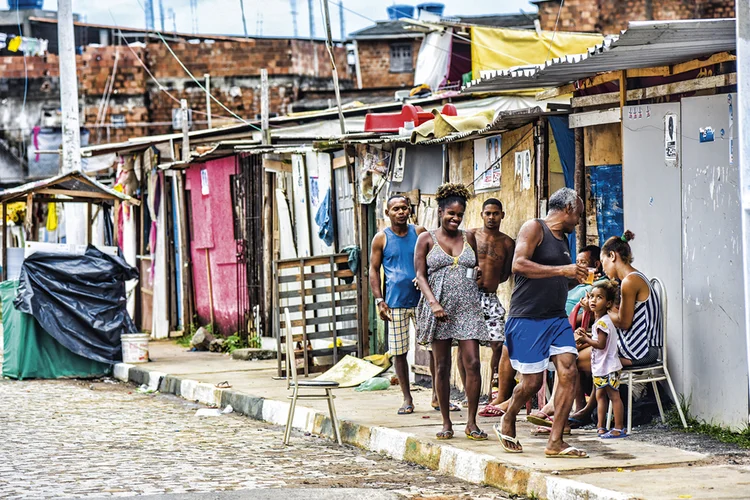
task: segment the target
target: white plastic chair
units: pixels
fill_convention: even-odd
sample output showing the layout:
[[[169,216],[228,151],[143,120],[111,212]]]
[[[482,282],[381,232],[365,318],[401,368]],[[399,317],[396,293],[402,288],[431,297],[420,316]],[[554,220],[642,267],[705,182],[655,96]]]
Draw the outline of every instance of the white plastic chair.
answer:
[[[633,384],[651,383],[653,388],[662,423],[665,423],[665,418],[657,382],[666,380],[677,408],[683,426],[687,429],[687,423],[676,391],[667,367],[667,332],[667,299],[666,290],[662,281],[655,277],[650,280],[652,291],[657,294],[661,315],[661,323],[663,339],[660,360],[653,364],[645,366],[629,367],[624,367],[621,372],[621,384],[628,384],[628,397],[627,434],[632,433],[632,418]],[[612,405],[610,401],[607,417],[607,428],[610,428],[612,413]]]
[[[340,387],[338,382],[325,381],[317,379],[311,380],[298,380],[294,352],[294,346],[289,309],[284,308],[284,332],[286,339],[287,379],[288,387],[293,389],[289,411],[284,438],[284,445],[289,444],[296,405],[298,399],[319,400],[327,399],[334,436],[339,445],[342,445],[338,420],[335,409],[334,402],[335,397],[332,393],[332,389]],[[300,391],[309,390],[318,390],[324,389],[325,394],[318,393],[314,394],[300,394]]]

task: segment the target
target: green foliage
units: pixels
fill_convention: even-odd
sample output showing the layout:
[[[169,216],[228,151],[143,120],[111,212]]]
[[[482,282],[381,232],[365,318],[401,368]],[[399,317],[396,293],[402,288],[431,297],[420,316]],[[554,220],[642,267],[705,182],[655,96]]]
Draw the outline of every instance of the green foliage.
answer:
[[[750,427],[745,427],[741,432],[735,432],[725,427],[704,421],[700,421],[693,417],[690,412],[691,400],[681,395],[679,403],[683,410],[688,426],[687,430],[683,428],[677,409],[675,407],[666,412],[665,416],[668,424],[673,430],[695,433],[705,435],[724,443],[733,444],[743,448],[750,448]]]

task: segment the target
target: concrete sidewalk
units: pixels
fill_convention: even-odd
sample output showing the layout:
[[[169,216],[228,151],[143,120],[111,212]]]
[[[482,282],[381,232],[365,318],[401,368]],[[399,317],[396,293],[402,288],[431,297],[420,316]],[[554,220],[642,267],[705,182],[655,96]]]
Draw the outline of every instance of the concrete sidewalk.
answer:
[[[420,465],[471,482],[492,485],[513,494],[546,499],[623,499],[642,498],[655,499],[698,498],[713,499],[747,498],[750,490],[750,467],[712,464],[711,457],[698,453],[626,439],[609,441],[601,441],[594,431],[575,430],[566,440],[572,445],[585,449],[592,458],[583,460],[544,458],[545,437],[533,437],[530,432],[534,427],[524,421],[521,413],[518,428],[518,435],[524,447],[523,454],[508,454],[503,451],[491,429],[500,418],[480,418],[479,425],[491,436],[489,441],[475,442],[464,439],[465,412],[455,412],[453,420],[456,437],[449,441],[436,441],[435,435],[441,428],[441,415],[430,407],[430,390],[421,390],[414,394],[416,410],[412,415],[395,415],[402,398],[397,386],[385,391],[358,393],[351,389],[337,389],[336,409],[342,424],[342,437],[346,443]],[[237,411],[253,418],[279,425],[285,425],[288,409],[286,382],[272,378],[277,375],[276,361],[236,361],[225,355],[205,352],[191,352],[170,342],[152,342],[149,349],[152,362],[142,365],[115,365],[115,376],[121,380],[148,385],[152,388],[213,406],[231,405]],[[325,401],[306,401],[306,406],[298,406],[293,426],[302,431],[331,436],[331,427]],[[233,386],[229,389],[217,389],[214,385],[225,380]]]

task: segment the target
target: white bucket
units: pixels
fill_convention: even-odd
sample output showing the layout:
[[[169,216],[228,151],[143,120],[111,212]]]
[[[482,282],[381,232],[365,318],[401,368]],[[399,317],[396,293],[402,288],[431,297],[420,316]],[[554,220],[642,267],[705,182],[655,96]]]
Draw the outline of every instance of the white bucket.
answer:
[[[142,334],[125,334],[121,335],[121,339],[123,360],[124,363],[143,363],[148,362],[148,346],[150,335],[148,334]]]

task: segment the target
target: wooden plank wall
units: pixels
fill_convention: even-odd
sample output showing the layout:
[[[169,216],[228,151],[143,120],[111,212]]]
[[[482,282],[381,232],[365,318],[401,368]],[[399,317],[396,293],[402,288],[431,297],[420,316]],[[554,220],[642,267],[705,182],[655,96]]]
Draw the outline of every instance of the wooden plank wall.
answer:
[[[533,124],[502,134],[502,154],[501,189],[478,193],[469,201],[463,227],[465,229],[482,227],[481,209],[483,202],[489,198],[497,198],[502,202],[506,216],[501,226],[501,230],[515,239],[523,223],[535,217],[537,212],[536,178],[534,165],[536,160],[534,143]],[[469,185],[473,180],[473,165],[474,161],[473,140],[449,144],[448,148],[450,181]],[[522,189],[520,176],[516,179],[515,170],[515,152],[530,150],[532,161],[531,187],[527,190]],[[490,365],[491,353],[490,348],[480,348],[480,354],[482,365],[482,394],[488,394],[491,378],[491,369]],[[512,287],[512,279],[500,286],[498,294],[503,305],[508,309]],[[458,388],[462,387],[456,368],[456,356],[454,351],[452,381]]]

